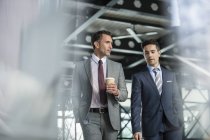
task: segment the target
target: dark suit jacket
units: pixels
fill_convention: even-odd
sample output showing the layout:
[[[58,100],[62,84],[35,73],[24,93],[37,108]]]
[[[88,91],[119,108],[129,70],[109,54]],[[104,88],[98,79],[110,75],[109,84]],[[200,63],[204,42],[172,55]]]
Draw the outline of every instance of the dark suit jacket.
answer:
[[[76,66],[74,70],[72,88],[72,101],[75,118],[80,120],[80,122],[85,123],[87,114],[88,114],[90,108],[92,96],[92,89],[91,76],[92,78],[91,71],[91,63],[90,59],[87,59],[76,64]],[[120,112],[119,101],[125,101],[127,98],[127,91],[124,74],[123,69],[121,64],[107,59],[107,77],[114,77],[120,93],[119,97],[115,97],[115,96],[108,93],[107,92],[108,110],[111,124],[113,128],[113,129],[118,130],[120,129]]]
[[[131,106],[131,117],[132,129],[133,133],[138,132],[142,132],[144,137],[145,136],[153,136],[159,132],[162,119],[163,113],[170,124],[174,127],[178,127],[182,126],[183,122],[182,101],[182,99],[179,91],[177,85],[176,81],[175,74],[162,67],[161,66],[163,83],[162,86],[162,92],[161,96],[160,96],[154,81],[151,76],[147,67],[146,67],[142,71],[138,73],[133,75],[132,79],[132,83]]]

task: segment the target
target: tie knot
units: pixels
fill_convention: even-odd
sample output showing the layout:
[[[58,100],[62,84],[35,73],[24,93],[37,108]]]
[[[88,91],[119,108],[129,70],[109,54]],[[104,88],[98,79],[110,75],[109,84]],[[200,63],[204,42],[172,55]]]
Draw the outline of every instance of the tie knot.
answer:
[[[155,74],[156,77],[157,72],[158,74],[159,68],[155,68],[152,70]]]
[[[103,64],[102,60],[99,60],[98,64],[99,62],[99,64]]]

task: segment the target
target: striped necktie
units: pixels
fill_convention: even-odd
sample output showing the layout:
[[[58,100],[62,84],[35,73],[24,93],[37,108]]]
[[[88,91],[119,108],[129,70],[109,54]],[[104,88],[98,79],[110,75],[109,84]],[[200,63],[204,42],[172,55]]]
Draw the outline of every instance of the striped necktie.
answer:
[[[155,83],[159,92],[160,96],[162,92],[162,82],[159,68],[154,68],[153,71],[155,75]]]

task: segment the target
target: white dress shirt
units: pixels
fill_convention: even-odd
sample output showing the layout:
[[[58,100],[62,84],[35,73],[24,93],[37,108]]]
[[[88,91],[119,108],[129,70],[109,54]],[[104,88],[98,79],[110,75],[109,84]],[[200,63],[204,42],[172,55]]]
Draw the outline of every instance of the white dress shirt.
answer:
[[[100,60],[93,52],[91,59],[91,78],[93,79],[91,79],[93,91],[92,93],[91,108],[96,108],[107,107],[107,103],[106,105],[102,105],[100,102],[99,90],[98,79],[98,61]],[[103,63],[104,76],[104,80],[106,77],[106,57],[104,57],[101,59]]]

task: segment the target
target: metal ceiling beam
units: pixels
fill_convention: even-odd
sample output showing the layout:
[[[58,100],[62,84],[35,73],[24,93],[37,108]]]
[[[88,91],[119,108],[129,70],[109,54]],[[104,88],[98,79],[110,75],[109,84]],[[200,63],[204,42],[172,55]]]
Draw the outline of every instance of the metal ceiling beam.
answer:
[[[143,55],[143,53],[139,51],[129,50],[123,49],[119,49],[113,48],[112,51],[113,52],[119,53],[130,54]],[[92,46],[91,45],[77,44],[70,44],[72,45],[67,44],[64,46],[69,47],[74,47],[84,49],[92,49]]]
[[[119,0],[113,0],[111,1],[107,4],[107,5],[102,8],[84,23],[71,34],[64,40],[64,44],[68,44],[68,42],[74,38],[81,32],[85,29],[98,18],[102,15],[111,7],[115,5],[118,1]]]
[[[147,25],[150,24],[154,26],[170,26],[171,24],[171,20],[169,18],[162,16],[146,13],[138,11],[139,12],[135,11],[123,9],[120,9],[114,10],[114,8],[109,9],[111,10],[105,12],[103,16],[105,18],[113,18],[119,21],[126,21],[132,23],[146,23]],[[131,17],[132,14],[132,19]]]
[[[172,44],[160,50],[162,54],[163,53],[166,52],[171,49],[175,47],[175,44]]]
[[[126,67],[127,69],[132,68],[136,66],[145,62],[145,61],[144,57],[143,59],[141,59],[131,64]]]
[[[183,57],[176,55],[173,56],[182,62],[190,66],[196,70],[204,74],[209,77],[210,77],[210,75],[209,71],[208,71],[205,69],[204,69],[197,65],[191,62]]]

